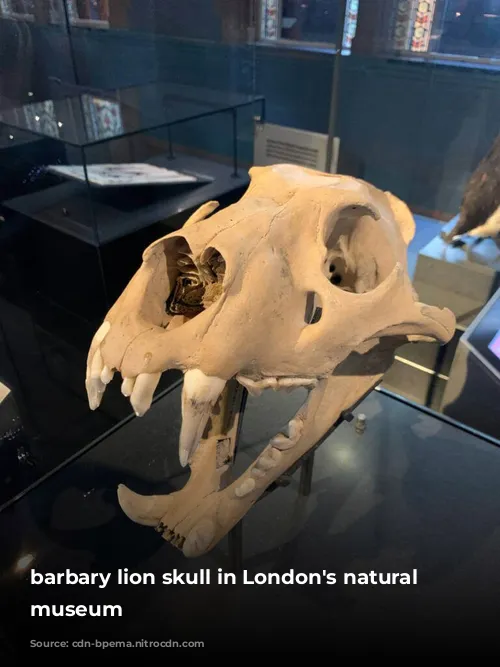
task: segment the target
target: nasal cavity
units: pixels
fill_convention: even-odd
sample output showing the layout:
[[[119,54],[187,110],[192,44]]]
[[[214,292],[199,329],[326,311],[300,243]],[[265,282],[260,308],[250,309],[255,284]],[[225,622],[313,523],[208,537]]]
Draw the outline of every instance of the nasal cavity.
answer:
[[[317,323],[321,319],[322,313],[322,305],[320,295],[314,292],[308,292],[306,296],[306,304],[305,309],[304,320],[306,324],[313,324]]]

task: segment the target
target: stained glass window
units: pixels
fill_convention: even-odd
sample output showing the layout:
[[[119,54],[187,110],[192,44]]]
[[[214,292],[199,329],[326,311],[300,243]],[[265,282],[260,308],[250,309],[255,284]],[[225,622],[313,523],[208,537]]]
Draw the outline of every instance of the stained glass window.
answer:
[[[344,27],[343,49],[350,49],[356,29],[359,4],[359,0],[314,0],[261,0],[261,38],[269,40],[282,40],[295,41],[312,44],[334,44],[338,36],[338,23],[340,15],[340,10],[345,2],[346,12]]]

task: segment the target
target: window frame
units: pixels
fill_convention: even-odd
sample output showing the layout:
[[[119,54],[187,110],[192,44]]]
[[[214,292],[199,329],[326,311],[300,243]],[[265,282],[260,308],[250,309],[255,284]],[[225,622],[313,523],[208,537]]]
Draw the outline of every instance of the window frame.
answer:
[[[337,52],[337,45],[336,41],[328,42],[296,40],[281,37],[282,27],[282,16],[283,0],[259,0],[257,16],[258,34],[258,43],[270,46],[281,46],[300,50]],[[263,36],[263,31],[265,31],[265,14],[269,3],[275,4],[276,8],[276,28],[277,38],[271,37]],[[352,0],[339,0],[347,5]],[[343,34],[345,35],[345,24]]]
[[[443,52],[431,50],[422,51],[407,49],[397,49],[392,52],[392,56],[412,62],[425,62],[448,65],[470,67],[477,67],[485,69],[495,69],[500,68],[500,53],[497,57],[478,56],[448,52]],[[432,34],[439,3],[445,4],[446,0],[435,0],[434,11],[429,32]],[[408,29],[414,33],[415,29],[414,25],[410,25]],[[416,4],[419,0],[412,0]],[[392,40],[396,39],[393,33]],[[391,54],[386,54],[390,57]]]
[[[500,69],[500,55],[497,57],[479,56],[431,51],[414,51],[407,49],[394,48],[394,34],[392,31],[388,44],[389,48],[378,55],[393,60],[402,60],[417,63],[431,63],[458,67],[490,69]],[[271,0],[259,0],[257,15],[257,32],[259,45],[300,51],[321,52],[333,54],[337,53],[337,43],[311,42],[281,38],[281,22],[282,0],[275,0],[277,7],[277,38],[262,37],[264,23],[263,12],[265,5]],[[344,0],[346,4],[346,20],[344,25],[342,53],[349,56],[350,48],[345,45],[346,37],[347,17],[349,9],[349,0]],[[447,0],[436,0],[434,11],[433,22],[439,9],[438,4]],[[371,0],[358,0],[361,8],[363,3]],[[413,31],[414,25],[409,29]],[[397,6],[395,4],[394,13]],[[432,25],[430,30],[432,34]]]
[[[109,0],[99,0],[105,5],[105,15],[109,18],[103,19],[81,18],[79,15],[78,0],[61,0],[66,3],[67,10],[70,26],[85,28],[107,29],[110,27],[109,16],[110,15]],[[88,4],[90,0],[86,0],[86,4]]]

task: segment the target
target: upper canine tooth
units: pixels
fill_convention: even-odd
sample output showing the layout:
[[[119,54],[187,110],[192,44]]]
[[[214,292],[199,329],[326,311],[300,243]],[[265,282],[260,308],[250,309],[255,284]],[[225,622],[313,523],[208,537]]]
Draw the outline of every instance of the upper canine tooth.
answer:
[[[225,386],[226,381],[215,376],[208,376],[198,369],[193,369],[185,372],[182,396],[182,424],[179,443],[179,457],[181,465],[185,468],[194,453],[202,437],[212,409],[217,401]]]

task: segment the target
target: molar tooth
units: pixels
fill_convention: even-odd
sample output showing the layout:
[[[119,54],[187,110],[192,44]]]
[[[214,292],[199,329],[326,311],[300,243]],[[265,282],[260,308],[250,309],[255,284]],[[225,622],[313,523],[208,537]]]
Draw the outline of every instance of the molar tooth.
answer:
[[[282,457],[282,453],[279,449],[272,447],[269,451],[270,457],[271,455],[272,460],[278,463]]]
[[[261,396],[263,389],[260,384],[249,378],[242,376],[237,376],[237,380],[242,386],[246,388],[250,395],[255,396]]]
[[[251,474],[258,479],[262,478],[266,476],[266,471],[260,469],[256,467],[255,467],[251,470]]]
[[[302,387],[311,388],[315,387],[317,383],[317,378],[299,377],[287,377],[278,379],[278,384],[279,388],[287,391],[291,391],[296,388]]]
[[[295,418],[291,420],[288,424],[288,430],[289,440],[295,443],[299,440],[304,426],[304,422],[299,418],[295,417]]]
[[[296,443],[283,434],[280,433],[270,441],[270,445],[278,450],[285,451],[292,448]]]
[[[255,488],[256,484],[255,480],[251,478],[247,478],[240,486],[235,489],[235,495],[240,498],[242,498],[252,492]]]
[[[270,456],[264,454],[257,460],[256,464],[258,468],[265,471],[269,470],[277,466],[277,462]]]

